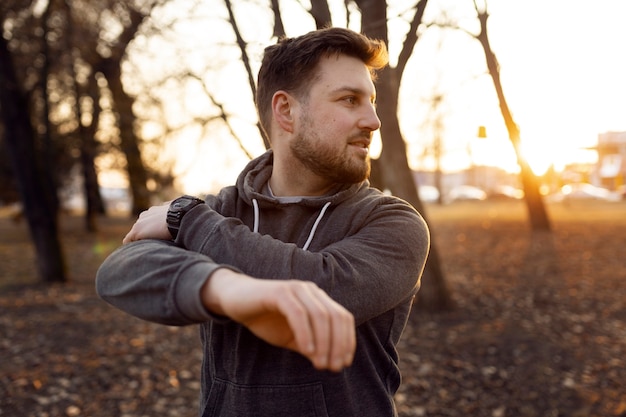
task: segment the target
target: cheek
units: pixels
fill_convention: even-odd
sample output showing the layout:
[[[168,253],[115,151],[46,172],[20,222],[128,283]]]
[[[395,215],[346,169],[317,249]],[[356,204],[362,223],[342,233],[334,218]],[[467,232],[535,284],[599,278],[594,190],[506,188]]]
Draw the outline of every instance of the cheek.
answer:
[[[349,128],[348,118],[344,117],[336,112],[327,112],[320,120],[320,127],[325,129],[329,129],[331,128],[336,131],[347,129]]]

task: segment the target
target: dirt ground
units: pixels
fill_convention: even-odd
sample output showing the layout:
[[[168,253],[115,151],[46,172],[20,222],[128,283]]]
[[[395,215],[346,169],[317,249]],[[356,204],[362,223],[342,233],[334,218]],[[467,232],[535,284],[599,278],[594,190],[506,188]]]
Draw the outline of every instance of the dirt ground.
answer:
[[[455,306],[451,312],[430,314],[415,310],[399,347],[404,382],[396,397],[400,416],[558,417],[626,417],[626,203],[582,203],[548,206],[553,233],[531,233],[523,202],[470,202],[426,207],[428,217]],[[63,286],[44,286],[36,283],[35,263],[25,224],[0,216],[0,416],[54,417],[59,416],[120,417],[197,416],[201,354],[197,327],[176,328],[156,325],[130,317],[106,305],[94,294],[94,273],[101,260],[119,244],[130,222],[123,218],[101,219],[98,234],[85,233],[81,218],[63,217],[62,228],[71,282]]]

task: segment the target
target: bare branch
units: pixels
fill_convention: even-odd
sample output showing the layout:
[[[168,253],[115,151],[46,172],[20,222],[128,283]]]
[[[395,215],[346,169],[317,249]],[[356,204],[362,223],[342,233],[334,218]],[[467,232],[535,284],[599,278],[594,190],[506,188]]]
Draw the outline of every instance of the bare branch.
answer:
[[[273,12],[274,18],[274,23],[273,36],[277,38],[282,38],[286,34],[282,19],[281,12],[280,14],[279,0],[271,0],[271,7]]]
[[[419,37],[418,34],[418,30],[419,26],[422,21],[423,16],[428,0],[420,0],[415,6],[415,13],[410,23],[410,29],[409,29],[398,58],[398,62],[396,68],[397,72],[401,76],[412,53],[415,45]]]
[[[241,149],[249,159],[253,159],[253,155],[247,150],[243,143],[241,139],[236,133],[229,122],[229,117],[224,108],[223,104],[217,101],[213,95],[209,90],[206,84],[203,79],[194,74],[189,73],[186,75],[199,81],[208,97],[211,101],[213,105],[219,109],[219,116],[209,119],[212,120],[218,118],[223,120],[229,131],[229,132],[236,141]]]
[[[331,15],[327,0],[311,0],[311,8],[309,11],[315,22],[316,28],[320,29],[321,28],[331,25],[332,23]]]
[[[248,80],[252,93],[255,104],[256,104],[256,86],[247,51],[247,44],[242,37],[235,17],[232,8],[231,0],[224,0],[229,16],[229,20],[235,34],[237,43],[241,52],[241,58],[246,70],[248,76]],[[266,148],[270,147],[269,139],[259,123],[257,123],[257,127],[260,133]]]

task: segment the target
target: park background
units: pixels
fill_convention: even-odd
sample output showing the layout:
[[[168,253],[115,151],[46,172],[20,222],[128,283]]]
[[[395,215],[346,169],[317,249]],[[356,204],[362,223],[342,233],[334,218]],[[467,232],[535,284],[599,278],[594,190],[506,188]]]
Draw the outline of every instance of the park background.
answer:
[[[358,29],[386,22],[392,69],[405,65],[396,103],[378,107],[382,114],[391,107],[400,131],[382,138],[371,151],[384,175],[376,184],[405,197],[394,176],[401,168],[385,161],[400,142],[410,176],[408,187],[420,197],[413,202],[427,218],[433,232],[433,252],[423,285],[423,307],[415,310],[400,346],[404,383],[397,399],[401,416],[625,416],[624,360],[625,328],[624,202],[626,107],[626,59],[621,52],[626,29],[621,23],[626,7],[621,1],[600,1],[591,5],[581,1],[389,1],[328,2],[333,24]],[[315,29],[314,8],[325,2],[282,1],[277,15],[265,1],[196,1],[76,2],[11,0],[0,5],[2,24],[0,154],[1,159],[0,266],[1,346],[0,415],[82,415],[91,416],[194,415],[197,409],[199,353],[197,329],[161,327],[130,318],[105,305],[92,291],[97,265],[117,246],[139,210],[184,192],[201,195],[231,183],[245,162],[265,149],[253,106],[253,80],[262,48],[275,40],[279,15],[289,36]],[[481,43],[479,17],[489,15],[489,33],[504,96],[518,131],[509,129]],[[40,231],[50,229],[60,245],[60,269],[42,267]],[[546,222],[536,222],[537,205],[527,204],[535,186]],[[532,185],[524,184],[520,160],[532,167]],[[409,59],[402,64],[402,50],[414,33]],[[101,212],[90,198],[94,189],[104,204]],[[25,130],[10,115],[27,115]],[[511,142],[520,139],[517,156]]]

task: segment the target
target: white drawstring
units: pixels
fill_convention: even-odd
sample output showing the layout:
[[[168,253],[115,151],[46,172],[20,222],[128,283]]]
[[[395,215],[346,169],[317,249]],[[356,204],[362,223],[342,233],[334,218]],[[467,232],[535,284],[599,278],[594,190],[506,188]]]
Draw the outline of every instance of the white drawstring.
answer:
[[[259,210],[258,203],[256,199],[252,200],[254,212],[254,220],[253,231],[254,233],[258,233],[259,225]]]
[[[330,206],[331,202],[327,202],[323,207],[314,224],[311,230],[308,238],[305,244],[302,249],[307,250],[313,238],[317,227],[325,213],[325,212],[329,206]]]
[[[316,230],[326,211],[331,204],[331,202],[327,202],[323,207],[314,224],[310,232],[307,240],[304,245],[302,249],[307,250],[311,243],[315,234]],[[253,232],[258,234],[259,225],[260,221],[259,220],[260,216],[258,203],[256,199],[252,200],[253,205],[254,217]]]

